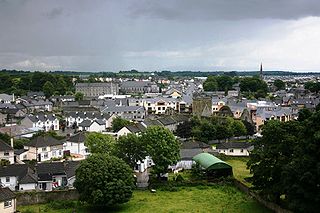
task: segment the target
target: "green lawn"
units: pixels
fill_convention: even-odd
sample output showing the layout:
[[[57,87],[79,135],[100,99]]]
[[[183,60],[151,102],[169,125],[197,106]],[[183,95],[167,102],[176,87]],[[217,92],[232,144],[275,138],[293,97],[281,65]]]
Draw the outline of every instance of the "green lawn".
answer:
[[[112,210],[108,209],[100,210],[100,212],[128,212],[128,213],[135,212],[144,213],[155,212],[153,213],[163,212],[167,213],[170,212],[174,213],[179,212],[208,212],[212,213],[217,212],[244,212],[249,213],[270,212],[252,199],[232,186],[220,185],[213,185],[215,186],[184,187],[180,187],[178,191],[174,192],[162,191],[157,191],[155,194],[148,191],[135,191],[132,199],[127,203],[119,206],[115,209]],[[70,213],[74,211],[70,208],[56,209],[51,208],[48,204],[44,205],[39,205],[19,207],[18,209],[22,212],[38,212],[57,213]],[[90,209],[83,207],[76,207],[76,212],[99,212],[97,209]]]
[[[251,183],[249,183],[243,178],[249,177],[253,176],[252,175],[248,169],[247,170],[247,165],[246,165],[249,159],[247,158],[231,158],[224,161],[229,164],[233,167],[233,173],[234,177],[240,181],[248,186],[251,186]]]

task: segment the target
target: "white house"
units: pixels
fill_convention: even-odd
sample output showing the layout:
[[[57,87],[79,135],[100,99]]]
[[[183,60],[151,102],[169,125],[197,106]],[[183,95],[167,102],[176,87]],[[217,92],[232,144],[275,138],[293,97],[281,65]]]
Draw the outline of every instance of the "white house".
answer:
[[[14,152],[13,148],[2,140],[0,138],[0,160],[3,159],[7,160],[11,163],[9,164],[14,164]]]
[[[5,103],[9,103],[14,102],[14,95],[10,95],[6,94],[2,93],[4,94],[0,94],[0,102]]]
[[[63,145],[63,150],[66,151],[70,152],[71,156],[76,155],[81,155],[78,157],[83,158],[84,158],[90,154],[89,150],[88,149],[85,145],[84,143],[86,138],[86,136],[84,132],[80,132],[66,139],[66,141]]]
[[[53,130],[58,131],[60,127],[59,126],[59,119],[53,114],[48,114],[39,113],[41,114],[33,115],[29,115],[25,117],[25,118],[21,120],[21,125],[28,128],[40,128],[44,130],[44,131],[48,131]]]
[[[23,191],[29,190],[33,190],[37,189],[37,178],[34,171],[26,164],[13,164],[4,167],[0,167],[0,183],[2,187],[8,187],[12,190]]]
[[[223,143],[217,144],[215,148],[218,152],[219,153],[224,154],[230,156],[249,156],[250,152],[251,151],[253,150],[253,146],[251,143],[245,142],[227,142]]]
[[[142,133],[142,132],[146,130],[146,128],[140,123],[136,123],[138,124],[131,124],[127,125],[120,129],[117,133],[117,137],[119,138],[120,136],[124,136],[131,133],[131,134],[135,134],[138,135]]]
[[[95,120],[93,121],[89,120],[85,120],[79,124],[79,131],[97,132],[102,132],[106,130],[106,126],[104,121],[102,120]]]

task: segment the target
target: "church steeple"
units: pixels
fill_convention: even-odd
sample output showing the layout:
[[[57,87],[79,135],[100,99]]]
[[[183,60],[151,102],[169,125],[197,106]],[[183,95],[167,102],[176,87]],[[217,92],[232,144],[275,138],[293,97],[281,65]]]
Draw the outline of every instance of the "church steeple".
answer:
[[[259,75],[261,80],[263,80],[263,67],[261,62],[260,69],[260,75]]]

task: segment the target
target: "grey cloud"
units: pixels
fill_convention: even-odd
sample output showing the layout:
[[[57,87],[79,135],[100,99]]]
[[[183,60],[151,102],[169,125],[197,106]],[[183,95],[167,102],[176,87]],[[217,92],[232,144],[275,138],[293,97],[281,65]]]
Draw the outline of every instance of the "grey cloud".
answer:
[[[147,17],[171,20],[189,21],[196,20],[228,20],[251,19],[296,19],[308,16],[320,16],[320,0],[196,0],[171,0],[167,1],[149,0],[142,0],[133,3],[130,8],[130,15],[133,17]]]
[[[63,8],[59,7],[60,8],[54,8],[48,12],[44,14],[46,15],[44,16],[46,16],[50,19],[53,19],[63,14]]]

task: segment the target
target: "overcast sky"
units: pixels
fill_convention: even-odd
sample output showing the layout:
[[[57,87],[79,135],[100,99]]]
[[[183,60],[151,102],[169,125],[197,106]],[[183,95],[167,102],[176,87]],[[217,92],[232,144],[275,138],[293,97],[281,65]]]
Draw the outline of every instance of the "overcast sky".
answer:
[[[320,71],[320,0],[314,0],[0,0],[0,69],[37,70],[114,71],[136,69],[143,71],[168,70],[196,70],[209,71],[220,70],[224,71],[239,70],[258,70],[262,61],[265,70]]]

